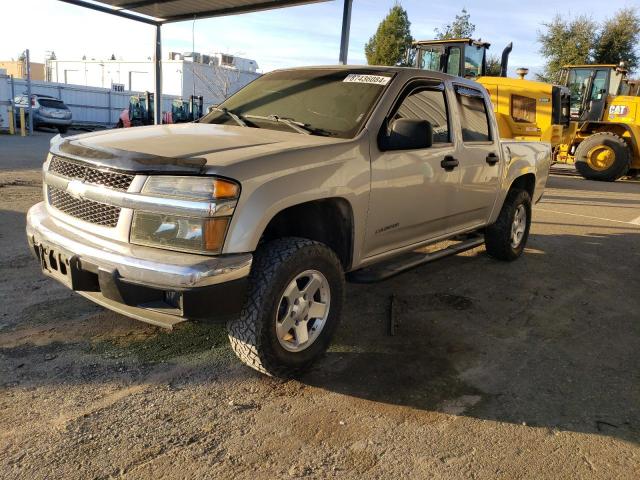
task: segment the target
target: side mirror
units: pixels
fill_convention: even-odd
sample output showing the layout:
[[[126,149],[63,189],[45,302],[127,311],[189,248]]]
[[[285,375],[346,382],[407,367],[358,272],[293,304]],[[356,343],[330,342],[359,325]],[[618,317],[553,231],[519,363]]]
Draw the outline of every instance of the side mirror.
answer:
[[[390,128],[383,128],[380,133],[378,140],[379,147],[381,151],[394,150],[407,150],[428,148],[432,146],[433,142],[433,128],[430,122],[424,120],[406,119],[397,119],[391,124]]]

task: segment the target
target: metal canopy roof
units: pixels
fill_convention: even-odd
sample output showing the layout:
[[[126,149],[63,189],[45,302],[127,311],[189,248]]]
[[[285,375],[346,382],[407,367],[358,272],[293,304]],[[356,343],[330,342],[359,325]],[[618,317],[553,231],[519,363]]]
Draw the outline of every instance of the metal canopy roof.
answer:
[[[159,24],[180,21],[245,13],[329,1],[327,0],[101,0],[97,1],[91,0],[60,0],[64,2],[152,24]]]
[[[328,0],[99,0],[58,0],[63,2],[126,18],[155,26],[154,80],[155,85],[154,108],[155,123],[160,125],[162,116],[161,105],[162,83],[161,46],[161,26],[165,23],[230,15],[330,1]],[[343,11],[339,62],[346,65],[347,59],[352,6],[353,0],[343,0],[344,4]]]

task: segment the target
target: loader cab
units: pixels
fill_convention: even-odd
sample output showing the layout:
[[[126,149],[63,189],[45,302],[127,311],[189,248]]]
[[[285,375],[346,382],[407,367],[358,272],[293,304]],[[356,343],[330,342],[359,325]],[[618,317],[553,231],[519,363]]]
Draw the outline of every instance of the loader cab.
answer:
[[[409,55],[409,64],[417,68],[442,72],[452,75],[473,79],[485,75],[487,51],[491,44],[471,39],[451,39],[449,40],[435,40],[417,41],[413,43]]]
[[[626,75],[627,71],[623,64],[618,65],[573,65],[565,66],[562,72],[562,84],[569,88],[571,96],[570,111],[571,119],[578,122],[599,121],[603,119],[609,97],[628,94],[629,84]]]

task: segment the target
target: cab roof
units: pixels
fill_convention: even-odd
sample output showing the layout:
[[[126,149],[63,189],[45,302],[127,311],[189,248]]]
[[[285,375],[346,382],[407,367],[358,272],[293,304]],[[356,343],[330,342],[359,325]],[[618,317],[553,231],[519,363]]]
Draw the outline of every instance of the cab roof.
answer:
[[[349,71],[356,73],[370,73],[374,72],[387,73],[393,73],[404,78],[405,82],[415,78],[425,78],[443,81],[454,80],[459,84],[465,84],[472,88],[478,88],[478,83],[474,81],[440,72],[438,71],[419,69],[411,67],[393,66],[363,65],[328,65],[322,66],[296,67],[276,70],[272,72],[293,71],[328,70]]]
[[[483,46],[487,48],[490,48],[490,43],[479,40],[475,40],[470,38],[453,38],[455,39],[431,40],[421,40],[413,41],[411,45],[424,45],[437,44],[460,43],[465,43],[469,45]]]
[[[561,68],[568,68],[566,69],[575,68],[616,68],[620,66],[616,64],[577,64],[575,65],[565,65]]]

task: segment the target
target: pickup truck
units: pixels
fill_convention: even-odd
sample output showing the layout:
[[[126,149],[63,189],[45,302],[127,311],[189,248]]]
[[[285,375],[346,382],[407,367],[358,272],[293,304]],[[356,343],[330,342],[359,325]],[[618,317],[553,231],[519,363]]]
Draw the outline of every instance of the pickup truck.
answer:
[[[542,197],[552,156],[550,146],[542,142],[501,141],[488,93],[476,82],[435,72],[397,67],[337,66],[279,70],[260,77],[194,123],[107,131],[55,139],[43,167],[45,201],[30,208],[27,219],[27,239],[44,273],[99,304],[130,317],[169,328],[185,320],[225,319],[233,351],[249,366],[268,375],[287,376],[300,374],[325,352],[340,320],[345,294],[345,281],[376,282],[423,263],[485,244],[488,255],[508,262],[522,255],[529,233],[532,205]]]

